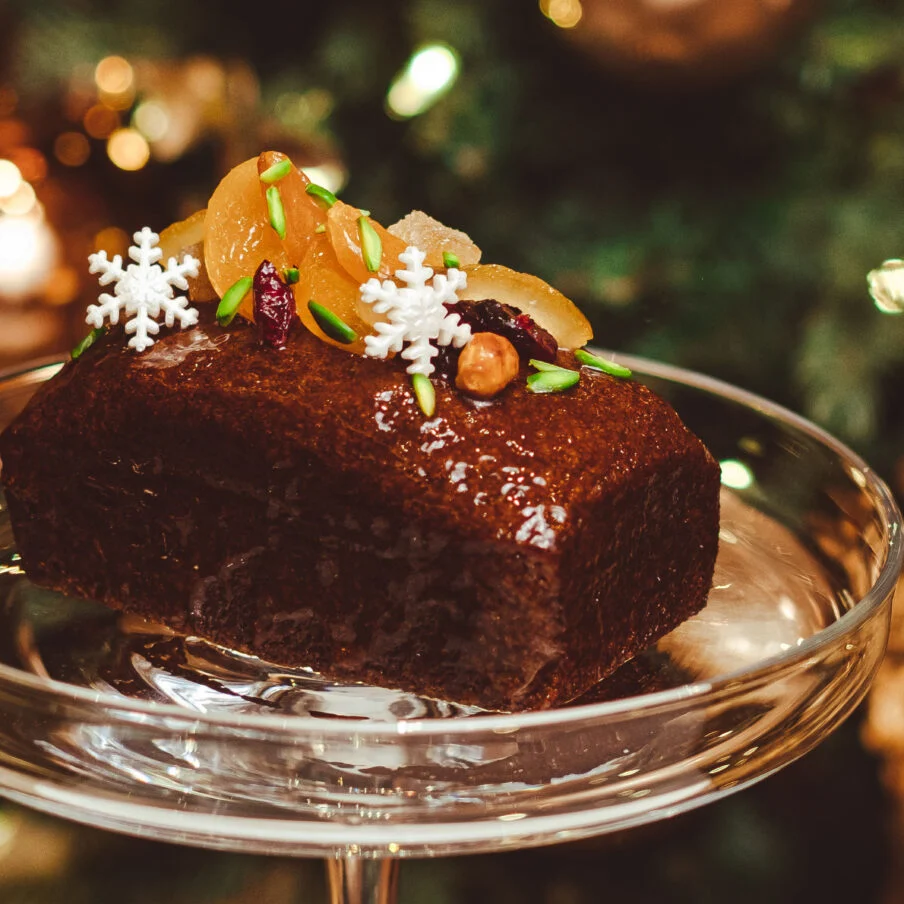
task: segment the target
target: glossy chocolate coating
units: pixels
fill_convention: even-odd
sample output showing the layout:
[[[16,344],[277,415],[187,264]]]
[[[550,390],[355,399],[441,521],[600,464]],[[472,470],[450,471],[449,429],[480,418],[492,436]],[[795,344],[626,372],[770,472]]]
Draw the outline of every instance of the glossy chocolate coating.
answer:
[[[642,385],[584,369],[578,387],[562,394],[533,395],[519,378],[493,403],[476,403],[436,380],[437,415],[427,420],[415,404],[402,363],[373,361],[328,346],[296,324],[284,350],[262,346],[253,328],[236,321],[227,331],[214,324],[211,310],[192,330],[165,332],[148,352],[135,354],[115,330],[47,384],[0,440],[4,482],[19,549],[30,577],[38,583],[98,600],[277,662],[309,666],[330,676],[408,689],[419,693],[505,711],[550,706],[572,700],[703,606],[710,586],[718,537],[718,466],[669,406]]]

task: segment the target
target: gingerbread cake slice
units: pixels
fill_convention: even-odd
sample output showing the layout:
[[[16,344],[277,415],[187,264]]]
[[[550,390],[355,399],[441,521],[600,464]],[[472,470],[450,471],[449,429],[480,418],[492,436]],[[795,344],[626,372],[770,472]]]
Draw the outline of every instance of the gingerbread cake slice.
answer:
[[[491,403],[478,403],[438,380],[436,414],[428,419],[418,407],[403,367],[341,352],[299,327],[279,353],[263,344],[249,323],[221,329],[208,311],[192,329],[167,334],[139,356],[111,333],[55,377],[0,439],[3,481],[23,563],[32,581],[100,601],[275,662],[308,666],[331,677],[399,688],[492,709],[517,710],[561,704],[577,696],[705,605],[718,542],[718,465],[667,404],[642,385],[583,368],[578,385],[564,393],[532,394],[522,380]]]

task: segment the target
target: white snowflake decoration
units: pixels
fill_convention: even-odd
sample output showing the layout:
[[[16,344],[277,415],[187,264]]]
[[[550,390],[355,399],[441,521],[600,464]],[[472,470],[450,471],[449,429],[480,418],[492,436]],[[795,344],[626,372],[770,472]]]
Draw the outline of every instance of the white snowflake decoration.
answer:
[[[375,323],[376,335],[365,336],[365,354],[377,358],[385,358],[391,352],[400,352],[402,357],[412,362],[407,369],[408,373],[429,376],[434,372],[433,357],[438,354],[438,346],[451,344],[460,348],[471,339],[470,326],[460,323],[459,315],[448,311],[444,305],[458,301],[456,293],[466,287],[467,275],[454,267],[435,277],[432,268],[423,266],[426,253],[411,245],[398,258],[407,268],[395,271],[396,278],[406,285],[400,286],[391,280],[370,279],[360,287],[362,301],[372,305],[375,314],[388,314],[388,322]]]
[[[182,329],[198,323],[198,311],[190,306],[187,298],[174,295],[174,287],[184,291],[189,287],[186,278],[198,276],[199,261],[190,255],[185,255],[181,263],[170,257],[165,269],[158,264],[163,252],[157,246],[160,236],[146,227],[133,235],[134,244],[129,250],[128,255],[134,263],[123,269],[121,255],[116,255],[109,261],[104,250],[89,256],[89,273],[101,274],[98,281],[102,287],[115,282],[114,294],[103,293],[98,297],[99,304],[88,305],[86,322],[95,328],[102,328],[106,319],[113,325],[119,322],[120,313],[124,312],[126,319],[125,330],[127,334],[134,334],[127,344],[139,352],[155,344],[151,336],[159,333],[158,317],[163,312],[165,325],[172,328],[177,318]]]

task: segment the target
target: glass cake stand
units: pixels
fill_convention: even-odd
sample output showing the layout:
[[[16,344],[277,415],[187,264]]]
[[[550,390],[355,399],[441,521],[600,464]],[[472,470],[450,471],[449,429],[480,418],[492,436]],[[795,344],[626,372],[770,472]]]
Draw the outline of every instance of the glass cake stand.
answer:
[[[392,902],[399,858],[493,851],[578,839],[662,819],[741,790],[801,756],[833,731],[864,696],[884,652],[893,590],[902,564],[901,517],[887,488],[859,458],[819,429],[771,403],[705,377],[625,356],[619,358],[672,402],[723,464],[723,510],[719,563],[708,608],[572,707],[515,715],[484,714],[387,690],[333,684],[306,670],[279,667],[31,586],[20,566],[5,509],[0,514],[0,793],[14,801],[73,820],[166,841],[223,849],[327,858],[334,902]],[[45,363],[0,379],[0,423],[6,423],[59,364]]]

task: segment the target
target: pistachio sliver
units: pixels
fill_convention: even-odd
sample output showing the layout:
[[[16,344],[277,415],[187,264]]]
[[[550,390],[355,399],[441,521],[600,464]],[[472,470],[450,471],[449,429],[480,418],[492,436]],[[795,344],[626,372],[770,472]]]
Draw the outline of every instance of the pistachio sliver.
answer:
[[[337,199],[335,195],[330,191],[322,186],[313,183],[309,183],[306,187],[305,191],[315,199],[324,209],[328,209],[336,203]]]
[[[285,212],[280,192],[278,186],[272,185],[266,190],[266,199],[270,224],[281,240],[285,239],[286,235],[286,219]]]
[[[311,299],[308,303],[308,308],[315,321],[325,335],[334,340],[343,344],[351,344],[358,339],[358,334],[334,313],[324,306]]]
[[[527,379],[527,389],[534,393],[541,394],[561,392],[571,388],[579,382],[580,376],[579,372],[560,368],[556,371],[546,370],[530,375]]]
[[[105,332],[105,328],[95,328],[86,336],[71,350],[70,354],[71,360],[76,360],[96,342]]]
[[[241,278],[226,290],[217,308],[216,319],[219,325],[224,327],[230,324],[243,300],[251,289],[253,282],[253,277],[247,276]]]
[[[289,158],[285,158],[273,164],[265,170],[259,176],[260,181],[268,185],[278,182],[291,172],[292,165]]]
[[[362,258],[368,271],[373,273],[378,271],[382,260],[382,240],[367,217],[363,215],[358,218],[358,226],[361,243]]]
[[[460,267],[460,261],[458,257],[454,252],[444,251],[443,254],[443,264],[447,269]]]
[[[629,368],[592,354],[584,349],[579,349],[574,352],[575,359],[582,365],[608,374],[620,378],[628,378],[632,376],[632,372]]]
[[[556,364],[537,359],[529,359],[529,365],[542,372],[564,372],[568,373],[573,372]]]
[[[418,373],[411,376],[411,381],[412,387],[415,398],[421,410],[425,416],[430,417],[434,416],[436,405],[436,399],[434,386],[428,377],[422,374]]]

